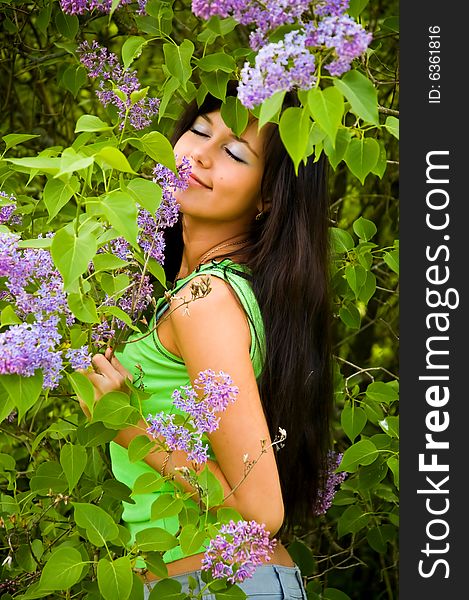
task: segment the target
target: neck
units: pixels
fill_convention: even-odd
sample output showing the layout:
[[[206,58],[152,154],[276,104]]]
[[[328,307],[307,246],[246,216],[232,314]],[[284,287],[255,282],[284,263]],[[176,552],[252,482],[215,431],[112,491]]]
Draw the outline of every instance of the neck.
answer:
[[[225,227],[218,223],[212,227],[208,226],[202,227],[189,227],[183,218],[183,238],[184,246],[182,259],[180,268],[178,278],[182,278],[193,272],[199,264],[212,261],[214,259],[221,258],[243,246],[240,242],[247,238],[247,232],[235,231],[229,227]],[[217,246],[224,246],[218,249]]]

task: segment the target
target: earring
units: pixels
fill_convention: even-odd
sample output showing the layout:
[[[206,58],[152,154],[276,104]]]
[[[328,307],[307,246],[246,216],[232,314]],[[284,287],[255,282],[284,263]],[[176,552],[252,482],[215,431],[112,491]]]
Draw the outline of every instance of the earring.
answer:
[[[256,215],[255,220],[260,220],[264,214],[264,211],[262,210]]]

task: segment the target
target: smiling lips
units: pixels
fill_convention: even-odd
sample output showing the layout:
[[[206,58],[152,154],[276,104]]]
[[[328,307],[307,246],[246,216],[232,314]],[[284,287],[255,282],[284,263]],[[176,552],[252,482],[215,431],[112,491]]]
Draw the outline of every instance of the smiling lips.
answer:
[[[208,189],[212,189],[211,187],[206,184],[201,180],[193,173],[190,174],[190,179],[193,184],[194,184],[195,182],[196,186],[200,186],[205,188]]]

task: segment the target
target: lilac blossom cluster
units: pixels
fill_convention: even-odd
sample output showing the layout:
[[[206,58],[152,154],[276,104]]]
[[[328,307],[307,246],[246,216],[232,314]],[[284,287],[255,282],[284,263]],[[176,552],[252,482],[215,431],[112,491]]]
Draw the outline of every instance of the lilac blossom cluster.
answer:
[[[60,0],[60,5],[63,12],[67,14],[77,14],[82,15],[95,9],[103,13],[108,14],[111,12],[113,0]],[[120,0],[119,5],[123,5],[131,3],[133,0]]]
[[[263,46],[258,53],[253,67],[246,62],[241,72],[241,80],[238,87],[238,96],[242,104],[248,108],[252,108],[271,96],[278,91],[291,89],[295,87],[302,89],[308,89],[316,83],[315,70],[315,55],[311,53],[305,45],[306,35],[294,30],[286,34],[283,40]]]
[[[0,191],[0,200],[2,203],[0,206],[0,224],[8,224],[10,225],[21,224],[21,216],[14,214],[17,208],[16,198],[12,193],[10,195],[3,191]]]
[[[266,42],[268,32],[282,25],[290,24],[303,15],[309,8],[310,0],[266,0],[262,2],[258,0],[230,0],[224,1],[192,0],[192,11],[197,16],[207,19],[215,15],[223,17],[231,16],[241,24],[246,25],[256,24],[257,29],[251,33],[250,42],[251,47],[256,50]]]
[[[365,29],[346,13],[350,0],[321,0],[314,2],[303,0],[231,0],[192,0],[192,11],[198,16],[207,19],[215,15],[222,17],[233,16],[240,24],[256,26],[250,35],[250,47],[258,52],[253,66],[246,62],[241,72],[241,79],[238,89],[238,96],[246,108],[254,108],[276,92],[296,89],[309,90],[317,83],[316,65],[320,64],[333,76],[340,76],[351,68],[352,61],[362,55],[370,44],[372,37]],[[268,42],[268,35],[281,25],[295,23],[298,28],[289,32],[280,41]]]
[[[174,407],[185,414],[181,422],[181,416],[160,412],[154,416],[149,415],[147,420],[150,424],[147,430],[155,439],[161,436],[169,451],[181,450],[188,453],[188,459],[199,464],[205,463],[208,458],[208,445],[203,443],[204,434],[213,432],[218,428],[220,417],[214,414],[225,411],[229,403],[234,402],[239,391],[232,381],[231,377],[222,371],[217,373],[209,369],[199,373],[192,386],[188,385],[174,391],[172,397]]]
[[[270,538],[264,524],[260,524],[255,521],[240,521],[236,522],[232,520],[227,524],[220,526],[220,532],[215,538],[211,540],[202,560],[202,570],[210,570],[214,579],[225,578],[231,583],[241,583],[247,578],[252,577],[256,568],[270,559],[276,545],[276,540]]]
[[[28,248],[23,249],[18,246],[19,236],[9,233],[0,233],[0,277],[4,279],[2,294],[2,300],[9,302],[15,307],[16,315],[24,321],[18,324],[13,324],[5,331],[0,334],[0,374],[17,374],[31,377],[38,368],[44,373],[44,388],[52,388],[58,385],[63,364],[63,352],[60,348],[61,338],[59,331],[60,320],[64,314],[67,325],[74,323],[74,318],[68,307],[66,295],[63,289],[63,281],[58,271],[54,267],[50,253],[46,249]],[[76,351],[81,356],[80,365],[90,364],[87,347],[84,346]],[[65,356],[67,360],[73,359],[75,365],[75,357],[73,353]]]
[[[133,128],[139,130],[151,124],[152,117],[157,114],[160,102],[159,98],[152,98],[145,95],[136,101],[132,100],[132,94],[143,90],[134,70],[124,69],[119,62],[118,57],[94,41],[91,45],[86,41],[79,46],[80,61],[88,71],[90,78],[99,79],[97,95],[103,106],[113,105],[118,109],[119,126],[122,131],[128,121]]]
[[[343,454],[332,451],[329,451],[327,458],[327,466],[326,471],[323,475],[324,484],[323,488],[319,490],[315,505],[313,510],[314,514],[318,516],[325,513],[331,507],[334,496],[339,486],[345,479],[347,474],[345,472],[335,473],[342,459]]]

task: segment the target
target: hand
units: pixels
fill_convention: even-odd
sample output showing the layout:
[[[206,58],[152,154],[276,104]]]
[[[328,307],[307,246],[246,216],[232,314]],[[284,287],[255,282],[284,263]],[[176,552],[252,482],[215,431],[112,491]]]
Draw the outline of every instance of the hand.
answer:
[[[120,362],[113,354],[112,348],[107,348],[104,354],[95,354],[92,359],[93,372],[86,370],[79,370],[79,372],[86,376],[93,385],[94,389],[96,403],[104,394],[114,391],[121,391],[129,393],[129,389],[126,383],[126,379],[132,381],[132,375]],[[82,410],[87,417],[90,418],[89,410],[85,403],[79,398],[78,399]]]

